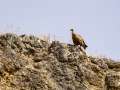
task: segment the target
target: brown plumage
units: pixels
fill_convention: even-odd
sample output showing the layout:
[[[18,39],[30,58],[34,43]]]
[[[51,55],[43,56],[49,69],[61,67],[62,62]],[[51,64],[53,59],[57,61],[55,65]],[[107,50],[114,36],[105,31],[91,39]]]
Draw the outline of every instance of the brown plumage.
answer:
[[[83,47],[85,50],[87,46],[88,47],[85,43],[82,37],[79,35],[75,33],[74,34],[74,29],[69,30],[72,31],[72,38],[73,42],[75,45],[79,45]]]

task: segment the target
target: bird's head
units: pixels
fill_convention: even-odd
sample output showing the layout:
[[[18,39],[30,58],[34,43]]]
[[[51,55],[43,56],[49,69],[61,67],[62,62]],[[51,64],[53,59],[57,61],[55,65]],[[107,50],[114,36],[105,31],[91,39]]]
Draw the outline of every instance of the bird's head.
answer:
[[[74,29],[69,30],[73,32],[74,32]]]

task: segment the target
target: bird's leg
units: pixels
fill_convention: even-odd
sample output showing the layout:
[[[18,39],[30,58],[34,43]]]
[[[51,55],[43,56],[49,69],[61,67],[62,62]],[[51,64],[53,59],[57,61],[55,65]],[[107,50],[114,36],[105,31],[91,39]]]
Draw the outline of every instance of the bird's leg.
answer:
[[[76,47],[78,45],[73,45]]]
[[[82,46],[79,47],[82,52],[84,50],[80,47]]]
[[[80,49],[81,51],[81,46],[79,47]]]

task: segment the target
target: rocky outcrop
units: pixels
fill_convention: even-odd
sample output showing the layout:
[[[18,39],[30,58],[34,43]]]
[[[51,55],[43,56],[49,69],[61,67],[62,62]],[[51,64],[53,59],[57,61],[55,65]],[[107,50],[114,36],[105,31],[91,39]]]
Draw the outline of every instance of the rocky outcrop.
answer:
[[[51,43],[45,41],[31,35],[30,36],[24,35],[19,36],[15,34],[10,33],[6,33],[6,34],[0,36],[0,90],[120,90],[120,62],[115,61],[113,60],[102,58],[96,58],[89,56],[87,56],[85,52],[79,47],[75,45],[65,44],[67,43],[61,43],[58,41],[54,41]]]

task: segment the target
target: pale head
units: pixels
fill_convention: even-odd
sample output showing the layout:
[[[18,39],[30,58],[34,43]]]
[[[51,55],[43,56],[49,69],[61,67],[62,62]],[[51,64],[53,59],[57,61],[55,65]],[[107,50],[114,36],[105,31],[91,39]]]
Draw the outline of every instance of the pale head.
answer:
[[[73,34],[74,30],[74,29],[69,30],[72,31]]]

